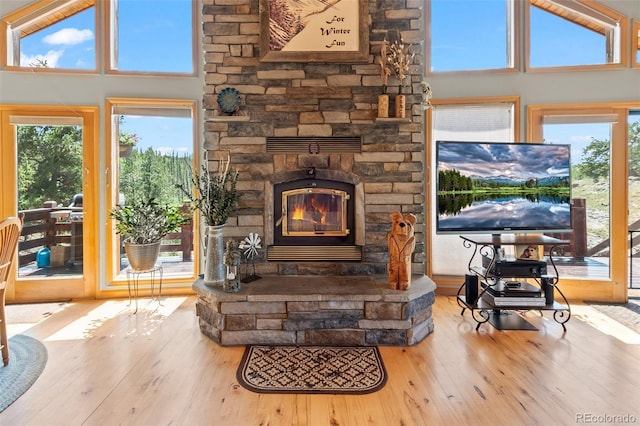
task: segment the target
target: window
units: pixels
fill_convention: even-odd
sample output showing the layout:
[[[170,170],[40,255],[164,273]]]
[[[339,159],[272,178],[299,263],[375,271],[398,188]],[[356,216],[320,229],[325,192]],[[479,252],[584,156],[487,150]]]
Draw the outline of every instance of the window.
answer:
[[[427,3],[430,46],[430,72],[437,72],[501,69],[514,69],[516,61],[515,21],[519,0],[482,1],[472,0],[453,1],[449,0],[433,0]]]
[[[110,181],[109,210],[117,204],[124,205],[137,200],[152,198],[161,205],[182,206],[186,212],[190,212],[189,206],[183,206],[184,195],[175,185],[179,183],[189,185],[194,165],[195,133],[195,103],[189,101],[121,99],[110,99],[107,105],[110,116],[109,134],[111,142],[107,157],[113,166],[107,169],[113,171]],[[163,265],[165,279],[190,277],[194,278],[197,265],[198,242],[194,238],[198,230],[190,224],[172,236],[163,240],[160,250],[160,259]],[[126,282],[126,270],[128,263],[116,234],[109,229],[111,269],[111,281]]]
[[[513,142],[518,134],[517,127],[518,119],[517,114],[519,102],[517,98],[502,98],[496,99],[486,98],[481,101],[473,101],[457,100],[454,104],[446,101],[433,102],[431,128],[430,146],[431,158],[435,159],[435,145],[437,140],[454,141],[470,141]],[[463,248],[461,239],[457,236],[436,234],[435,214],[428,212],[431,216],[429,221],[431,249],[427,250],[431,258],[431,276],[460,276],[468,272],[467,266],[464,262],[460,262],[460,252]],[[436,200],[436,185],[432,184],[430,190],[430,200]],[[437,171],[433,169],[427,181],[435,184]],[[433,160],[428,162],[433,165]]]
[[[196,38],[195,33],[198,1],[188,0],[165,0],[157,2],[134,0],[107,0],[99,2],[95,0],[41,0],[11,13],[2,19],[0,33],[2,40],[2,66],[18,69],[48,69],[101,71],[101,58],[107,58],[107,71],[126,73],[173,74],[192,75],[196,73]],[[105,55],[98,41],[102,40],[109,55]]]
[[[626,65],[625,47],[626,46],[627,22],[623,15],[592,0],[529,0],[528,15],[528,45],[527,68],[572,67]]]
[[[110,56],[109,70],[123,72],[140,72],[193,74],[195,69],[194,52],[194,34],[195,8],[198,2],[190,0],[164,0],[160,2],[149,2],[137,0],[111,0],[109,4],[109,35],[108,39]]]
[[[63,69],[68,70],[97,70],[96,51],[96,11],[94,0],[75,0],[71,1],[41,1],[18,10],[2,20],[2,32],[5,36],[6,55],[3,59],[3,65],[10,67]]]
[[[570,242],[554,259],[568,297],[583,297],[605,291],[610,291],[614,299],[621,300],[626,297],[626,286],[618,284],[627,282],[625,263],[628,253],[628,236],[626,223],[634,223],[638,217],[635,203],[628,198],[635,190],[626,167],[633,167],[630,154],[638,138],[638,118],[632,113],[639,103],[635,102],[624,106],[620,104],[578,104],[530,105],[527,109],[527,140],[570,144],[572,153],[572,198],[574,205],[574,218],[573,231],[560,237]]]

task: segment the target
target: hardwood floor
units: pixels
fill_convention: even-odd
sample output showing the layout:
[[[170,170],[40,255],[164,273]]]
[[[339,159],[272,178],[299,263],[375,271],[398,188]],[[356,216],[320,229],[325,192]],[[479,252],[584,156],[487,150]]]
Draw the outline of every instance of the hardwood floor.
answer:
[[[380,347],[390,380],[381,391],[363,396],[255,394],[239,386],[235,371],[245,348],[220,346],[200,333],[194,311],[195,296],[163,298],[163,306],[143,298],[136,316],[123,300],[74,301],[35,325],[13,328],[17,331],[41,339],[47,347],[49,358],[46,368],[35,384],[0,416],[1,425],[407,425],[516,425],[521,424],[560,425],[581,423],[579,416],[630,416],[640,423],[640,336],[610,321],[586,305],[575,305],[565,334],[547,311],[542,319],[536,312],[527,317],[541,329],[537,331],[499,331],[486,324],[477,332],[468,311],[463,317],[453,297],[437,296],[434,308],[435,332],[413,347]]]

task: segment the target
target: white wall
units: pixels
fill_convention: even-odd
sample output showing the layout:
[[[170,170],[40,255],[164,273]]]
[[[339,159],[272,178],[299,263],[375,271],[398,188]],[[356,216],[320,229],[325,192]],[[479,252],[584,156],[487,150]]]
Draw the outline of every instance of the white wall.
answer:
[[[640,69],[625,69],[600,71],[524,73],[474,76],[436,75],[427,77],[431,84],[436,98],[448,98],[517,95],[521,97],[521,105],[551,103],[615,101],[630,101],[640,99]],[[204,85],[201,70],[196,78],[99,75],[62,75],[18,73],[0,70],[0,103],[22,103],[103,105],[106,97],[122,96],[131,97],[182,98],[194,99],[201,103]],[[640,0],[601,0],[601,3],[640,21]],[[30,0],[1,0],[0,5],[0,15],[5,15],[9,12],[30,3]]]

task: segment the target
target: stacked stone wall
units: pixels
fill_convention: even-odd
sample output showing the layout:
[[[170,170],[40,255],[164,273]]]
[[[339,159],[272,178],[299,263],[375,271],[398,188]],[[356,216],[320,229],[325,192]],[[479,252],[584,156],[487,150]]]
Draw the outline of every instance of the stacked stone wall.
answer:
[[[235,216],[227,222],[225,238],[243,238],[251,232],[267,237],[271,233],[272,201],[269,196],[273,174],[315,167],[319,169],[337,170],[359,176],[364,192],[363,261],[355,263],[317,262],[267,262],[264,249],[256,265],[257,273],[292,275],[319,274],[362,275],[385,273],[387,259],[386,234],[390,228],[390,213],[398,211],[417,214],[416,245],[412,260],[414,273],[424,273],[425,252],[424,245],[424,115],[420,83],[423,79],[424,20],[423,15],[424,0],[368,0],[370,52],[366,63],[344,63],[260,62],[260,45],[259,0],[203,0],[203,32],[205,83],[203,103],[205,124],[204,147],[210,168],[216,170],[218,159],[230,156],[233,167],[239,171],[240,203]],[[378,60],[381,44],[385,37],[388,41],[401,40],[410,45],[415,57],[402,90],[407,99],[406,119],[377,119],[377,100],[382,90]],[[266,138],[273,136],[360,136],[362,141],[360,152],[311,154],[307,152],[279,154],[266,152]],[[217,104],[217,94],[226,87],[235,87],[242,94],[242,105],[235,116],[221,114]],[[391,76],[388,83],[392,110],[394,95],[400,92],[398,81]]]

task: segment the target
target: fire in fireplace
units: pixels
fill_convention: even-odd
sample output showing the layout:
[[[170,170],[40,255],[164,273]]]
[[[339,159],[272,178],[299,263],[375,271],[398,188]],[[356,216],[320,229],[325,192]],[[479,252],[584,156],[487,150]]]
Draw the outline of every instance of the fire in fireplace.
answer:
[[[346,236],[351,232],[347,227],[346,203],[350,199],[350,195],[345,191],[327,188],[318,188],[312,187],[285,191],[282,192],[282,235],[287,236]]]
[[[274,238],[275,245],[353,245],[355,240],[352,232],[354,221],[354,210],[353,206],[354,192],[354,186],[348,183],[312,178],[281,183],[274,186],[274,208],[275,216],[280,218],[275,221]]]

